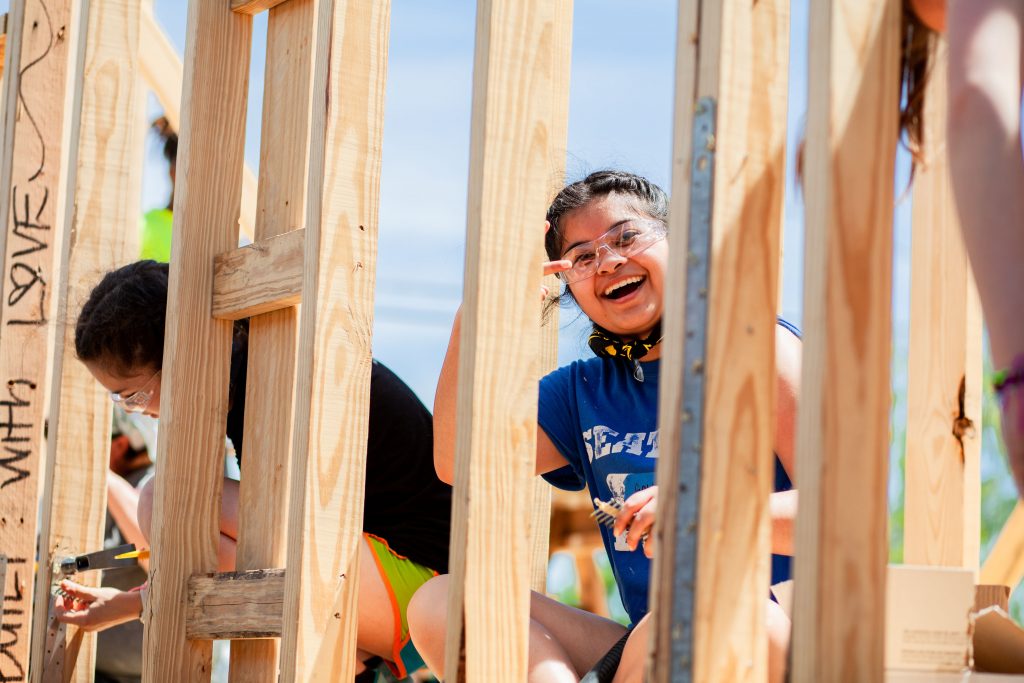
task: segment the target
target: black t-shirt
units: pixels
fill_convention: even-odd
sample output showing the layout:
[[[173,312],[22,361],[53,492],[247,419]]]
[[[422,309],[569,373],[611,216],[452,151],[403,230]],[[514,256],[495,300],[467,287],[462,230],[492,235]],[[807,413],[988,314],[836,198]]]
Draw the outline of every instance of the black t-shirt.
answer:
[[[438,479],[433,465],[432,418],[429,412],[405,383],[383,364],[373,361],[371,374],[369,424],[363,530],[384,539],[395,552],[441,573],[447,573],[452,488]],[[236,323],[232,350],[230,404],[227,420],[227,434],[234,444],[241,464],[247,358],[247,323]]]

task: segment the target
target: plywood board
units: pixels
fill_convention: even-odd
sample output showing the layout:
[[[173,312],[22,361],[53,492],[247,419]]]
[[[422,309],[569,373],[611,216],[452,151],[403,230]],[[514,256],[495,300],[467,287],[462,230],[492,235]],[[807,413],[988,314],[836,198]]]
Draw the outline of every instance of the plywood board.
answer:
[[[361,540],[368,421],[375,270],[390,5],[389,1],[351,2],[321,0],[317,6],[314,54],[313,101],[307,189],[305,272],[300,320],[288,537],[284,624],[281,648],[281,682],[351,680],[354,674],[357,616],[358,556]]]
[[[47,400],[49,355],[48,338],[54,288],[57,283],[56,236],[60,215],[67,100],[67,80],[75,35],[70,0],[55,2],[28,1],[12,6],[8,48],[18,53],[18,62],[5,79],[4,108],[8,114],[0,186],[0,214],[5,222],[0,243],[5,254],[0,319],[0,491],[0,545],[9,560],[0,652],[0,680],[26,681],[30,649],[30,616],[34,590],[32,564],[36,555],[37,513],[41,481],[39,464],[44,445],[44,411]]]
[[[980,467],[982,391],[982,326],[980,304],[962,240],[950,182],[946,148],[947,98],[946,94],[947,50],[945,40],[939,39],[930,73],[925,100],[924,160],[917,167],[913,189],[910,328],[908,368],[904,540],[904,559],[907,563],[977,568],[980,560]]]
[[[188,577],[216,569],[232,323],[210,317],[214,257],[237,246],[237,218],[240,195],[252,19],[232,12],[226,2],[192,2],[189,7],[185,61],[184,102],[178,162],[162,382],[159,441],[152,527],[151,577],[144,645],[143,676],[145,680],[210,681],[211,642],[185,640],[185,594]]]
[[[893,173],[896,148],[901,4],[896,0],[829,0],[810,4],[809,98],[804,189],[806,200],[804,347],[796,464],[800,475],[800,507],[797,522],[793,644],[793,682],[837,680],[881,681],[884,675],[885,581],[888,552],[887,500],[890,388]]]
[[[133,227],[139,213],[142,148],[138,145],[142,101],[137,69],[139,30],[138,3],[127,0],[92,0],[87,16],[82,16],[80,55],[74,71],[75,89],[70,140],[69,173],[63,224],[57,227],[63,232],[57,315],[57,320],[74,320],[99,276],[132,258]],[[108,394],[75,357],[73,325],[62,325],[54,347],[54,369],[49,399],[47,451],[40,530],[41,562],[45,568],[61,556],[102,548],[106,513],[106,477],[110,448],[111,407]],[[37,576],[32,664],[33,680],[39,680],[44,659],[43,646],[47,626],[50,574],[44,570]],[[65,654],[64,666],[76,682],[92,681],[94,667],[95,639],[92,634],[76,635],[74,626],[68,628],[68,639],[82,639],[77,661]],[[81,576],[81,582],[97,586],[100,576],[95,572]]]

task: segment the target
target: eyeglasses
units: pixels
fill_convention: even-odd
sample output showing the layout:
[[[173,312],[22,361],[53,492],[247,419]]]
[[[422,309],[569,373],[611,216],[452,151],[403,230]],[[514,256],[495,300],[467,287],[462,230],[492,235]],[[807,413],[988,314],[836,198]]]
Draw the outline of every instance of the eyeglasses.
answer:
[[[631,220],[614,227],[595,240],[574,246],[562,255],[562,260],[569,260],[573,263],[570,269],[559,273],[560,278],[567,283],[574,283],[594,276],[598,271],[605,257],[609,254],[623,258],[628,258],[642,252],[667,236],[666,227],[661,221],[650,219],[646,220]]]
[[[126,396],[124,396],[119,393],[111,392],[111,398],[114,403],[122,407],[125,412],[144,412],[150,403],[154,393],[153,388],[151,386],[160,373],[159,369],[145,384],[142,388]]]

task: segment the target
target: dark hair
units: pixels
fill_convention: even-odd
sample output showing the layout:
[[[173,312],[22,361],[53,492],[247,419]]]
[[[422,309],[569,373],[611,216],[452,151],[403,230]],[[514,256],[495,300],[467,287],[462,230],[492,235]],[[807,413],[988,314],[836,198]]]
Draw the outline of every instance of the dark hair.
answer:
[[[106,274],[91,292],[78,317],[75,332],[75,347],[78,358],[84,362],[102,362],[124,374],[143,367],[161,368],[162,363],[168,286],[168,264],[144,259],[119,268]]]
[[[638,211],[667,224],[669,204],[668,196],[660,187],[643,177],[629,172],[613,170],[602,170],[591,173],[585,178],[565,186],[556,196],[549,207],[545,218],[551,226],[545,237],[545,249],[549,260],[557,260],[561,258],[564,236],[561,221],[565,215],[588,204],[592,200],[612,194],[624,195]],[[571,291],[566,285],[560,295],[551,299],[545,311],[564,300],[572,301]]]
[[[938,35],[935,31],[925,25],[912,9],[908,0],[904,0],[902,12],[901,60],[900,67],[901,76],[900,83],[901,107],[899,113],[899,125],[904,144],[912,156],[914,166],[923,161],[925,94],[934,60],[935,47]]]
[[[176,163],[177,148],[178,142],[178,135],[171,127],[170,123],[165,116],[161,116],[153,121],[151,125],[153,129],[163,142],[163,154],[166,161],[172,165]]]
[[[585,178],[565,186],[554,199],[548,209],[545,219],[551,224],[545,238],[545,249],[550,260],[560,260],[564,234],[560,223],[564,215],[584,206],[594,199],[613,194],[620,194],[635,202],[635,209],[663,222],[667,222],[669,201],[665,192],[659,187],[645,178],[628,172],[612,170],[602,170],[591,173]]]

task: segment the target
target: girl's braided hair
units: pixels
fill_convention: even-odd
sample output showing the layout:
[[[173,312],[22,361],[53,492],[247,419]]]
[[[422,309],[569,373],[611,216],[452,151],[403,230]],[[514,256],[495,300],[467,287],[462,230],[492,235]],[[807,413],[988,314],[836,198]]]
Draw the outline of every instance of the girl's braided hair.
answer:
[[[81,361],[107,364],[117,372],[125,374],[142,367],[150,367],[159,370],[162,364],[168,283],[168,264],[144,259],[119,268],[106,274],[91,292],[80,313],[75,327],[75,347],[77,356]]]

